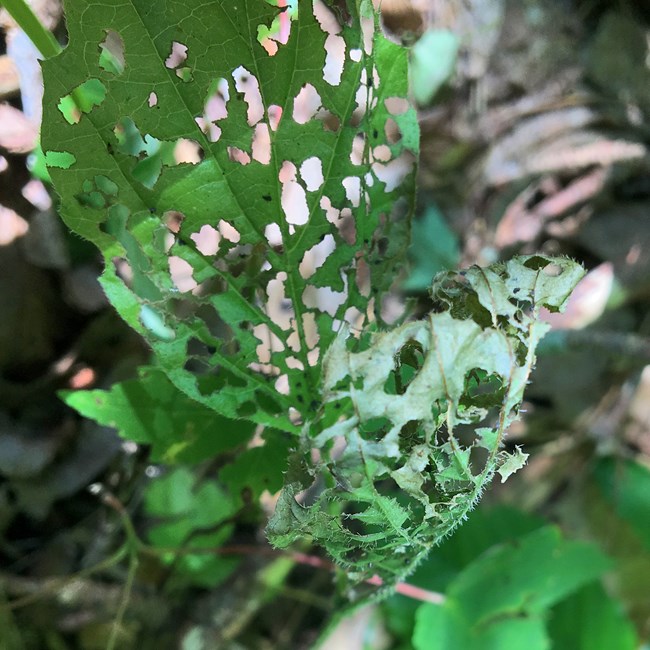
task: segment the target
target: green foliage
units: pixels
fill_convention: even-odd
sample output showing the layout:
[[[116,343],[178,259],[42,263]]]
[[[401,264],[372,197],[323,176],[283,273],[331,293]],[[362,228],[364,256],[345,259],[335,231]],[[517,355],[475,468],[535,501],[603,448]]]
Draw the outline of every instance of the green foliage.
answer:
[[[222,582],[237,565],[237,560],[233,558],[224,558],[210,554],[199,554],[185,553],[179,556],[174,550],[215,548],[223,544],[230,536],[233,530],[232,519],[237,510],[234,501],[213,481],[205,481],[198,484],[190,471],[184,468],[178,468],[152,482],[145,493],[145,509],[148,514],[162,520],[149,530],[149,539],[154,547],[169,548],[171,553],[163,556],[163,560],[172,565],[195,584],[210,587]]]
[[[548,630],[554,648],[570,648],[574,650],[608,650],[612,648],[619,650],[636,650],[639,646],[639,640],[632,624],[622,610],[621,604],[610,597],[600,584],[595,583],[584,587],[576,592],[553,608],[549,617]]]
[[[598,463],[594,471],[595,480],[607,500],[615,510],[616,514],[629,523],[646,547],[650,551],[650,520],[648,516],[650,509],[650,471],[645,467],[631,460],[617,460],[613,458],[603,458]]]
[[[459,36],[447,30],[435,29],[430,29],[422,35],[412,49],[411,64],[411,75],[414,97],[419,106],[429,104],[440,88],[454,73],[460,42]]]
[[[403,285],[404,290],[425,291],[429,289],[433,278],[439,271],[457,268],[460,256],[458,237],[450,229],[439,210],[431,204],[427,209],[422,217],[414,221],[412,229],[412,243],[409,253],[412,265],[409,276]]]
[[[550,647],[544,616],[550,607],[585,584],[591,582],[609,567],[609,562],[592,544],[564,541],[556,528],[547,526],[510,542],[493,547],[464,568],[449,585],[445,602],[442,606],[427,604],[419,606],[412,640],[416,650],[452,650],[456,648],[513,650],[523,647],[542,650]]]
[[[348,575],[350,597],[363,595],[361,583],[377,573],[388,590],[464,519],[496,471],[505,479],[525,462],[525,453],[502,449],[507,426],[516,418],[539,341],[548,327],[537,319],[541,307],[560,310],[583,271],[579,264],[538,255],[518,258],[506,263],[437,275],[433,288],[434,311],[425,319],[386,329],[384,302],[399,273],[409,234],[419,133],[414,109],[407,101],[406,51],[383,36],[371,0],[336,3],[300,2],[285,11],[266,0],[200,1],[91,0],[66,7],[70,41],[64,53],[44,63],[45,90],[42,140],[49,171],[61,199],[61,213],[72,231],[96,244],[104,255],[103,289],[122,317],[146,338],[155,354],[157,367],[110,389],[65,397],[80,412],[119,429],[125,437],[152,445],[155,459],[194,462],[235,450],[242,452],[219,472],[230,493],[210,481],[195,489],[190,474],[180,468],[152,484],[146,500],[149,513],[175,519],[150,531],[153,544],[220,544],[228,537],[234,505],[279,487],[291,436],[296,447],[268,534],[280,548],[306,536],[323,545]],[[178,560],[197,579],[212,584],[224,575],[221,560]],[[256,425],[262,425],[264,446],[244,449]],[[343,65],[337,69],[334,51],[343,51]]]
[[[151,461],[171,463],[179,462],[194,463],[211,458],[247,442],[253,434],[254,424],[244,421],[232,422],[189,398],[175,387],[161,370],[154,368],[142,368],[138,379],[131,380],[115,384],[110,390],[72,391],[62,394],[66,403],[84,416],[93,419],[103,425],[116,428],[120,436],[140,444],[151,445]]]
[[[375,298],[393,283],[399,258],[408,242],[408,217],[413,196],[418,133],[415,111],[406,103],[407,53],[377,31],[370,1],[349,2],[347,23],[327,33],[322,27],[324,6],[316,17],[311,2],[301,2],[287,44],[266,40],[269,56],[258,37],[279,15],[280,9],[262,0],[196,2],[196,11],[189,10],[191,3],[96,0],[67,6],[70,43],[61,55],[44,63],[45,90],[42,138],[54,184],[61,197],[61,214],[72,230],[98,245],[107,261],[101,284],[124,319],[147,338],[171,381],[189,396],[227,417],[245,419],[293,432],[298,428],[287,412],[293,407],[304,420],[312,416],[319,391],[319,351],[328,348],[339,322],[354,312],[361,327],[369,317],[381,319],[381,302]],[[339,76],[325,72],[327,38],[345,46],[345,64]],[[104,53],[108,49],[124,66],[107,65]],[[189,148],[191,162],[179,162],[178,147]],[[289,387],[289,396],[274,389],[279,380]],[[75,102],[78,110],[70,116],[62,104]],[[318,253],[327,257],[320,265],[309,260]],[[184,285],[178,281],[177,269],[189,277]]]

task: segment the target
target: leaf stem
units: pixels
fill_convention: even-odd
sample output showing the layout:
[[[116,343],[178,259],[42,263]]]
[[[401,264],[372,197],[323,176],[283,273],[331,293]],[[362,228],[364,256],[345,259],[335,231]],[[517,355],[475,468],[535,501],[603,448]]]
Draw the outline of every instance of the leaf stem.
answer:
[[[47,59],[55,56],[61,52],[62,48],[51,32],[44,27],[25,0],[0,0],[0,6],[4,6],[8,12],[34,44],[44,58]]]

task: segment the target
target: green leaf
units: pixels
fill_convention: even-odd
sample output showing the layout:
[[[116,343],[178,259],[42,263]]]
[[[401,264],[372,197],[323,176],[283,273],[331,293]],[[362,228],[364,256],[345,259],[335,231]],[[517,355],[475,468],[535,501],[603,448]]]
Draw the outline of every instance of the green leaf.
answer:
[[[84,416],[94,420],[103,425],[116,428],[121,437],[142,444],[151,445],[151,461],[195,463],[210,458],[244,443],[252,436],[254,425],[248,422],[230,420],[195,402],[179,391],[158,368],[145,368],[140,371],[140,378],[116,384],[109,390],[69,391],[61,393],[65,402]]]
[[[467,619],[473,626],[503,615],[536,614],[540,613],[583,585],[595,579],[610,567],[610,561],[592,544],[563,540],[557,527],[549,526],[533,532],[513,543],[507,543],[492,549],[465,568],[449,587],[448,596],[460,604]]]
[[[296,409],[304,422],[319,407],[320,359],[346,317],[358,326],[381,318],[381,296],[396,279],[408,240],[419,135],[415,111],[407,102],[407,53],[383,36],[370,0],[348,2],[349,16],[338,26],[325,5],[306,0],[287,13],[267,0],[160,0],[91,0],[66,6],[69,43],[63,53],[43,63],[45,86],[42,142],[53,183],[61,198],[61,214],[72,231],[99,246],[106,262],[101,285],[122,317],[149,341],[165,374],[189,397],[231,419],[243,418],[293,433],[300,431],[288,408]],[[283,20],[290,33],[285,44],[274,33]],[[338,69],[335,52],[343,52]]]
[[[607,500],[614,508],[617,514],[631,525],[646,547],[650,550],[650,519],[647,515],[650,511],[650,471],[642,465],[631,460],[608,458],[603,458],[598,463],[594,471],[595,480]]]
[[[417,612],[413,640],[414,650],[500,650],[550,650],[550,645],[543,621],[540,617],[511,618],[497,621],[486,627],[472,630],[460,610],[451,603],[447,603],[443,606],[429,604],[421,605]]]
[[[548,619],[548,629],[555,648],[569,648],[573,650],[609,650],[613,648],[617,650],[636,650],[639,646],[639,640],[633,625],[625,614],[621,603],[609,597],[600,584],[594,584],[583,588],[554,607]]]
[[[153,480],[145,492],[145,510],[149,515],[167,520],[151,528],[148,535],[150,542],[155,546],[163,548],[215,548],[221,545],[231,536],[233,528],[229,521],[236,511],[235,503],[215,482],[207,481],[199,484],[187,468],[177,468],[167,474]],[[235,567],[238,561],[209,553],[177,555],[171,551],[163,557],[168,564],[174,564],[177,570],[186,575],[193,583],[208,587],[214,586],[224,580]]]
[[[594,545],[562,540],[557,528],[548,525],[513,541],[493,547],[462,570],[449,586],[443,606],[423,604],[417,610],[412,642],[417,650],[453,650],[460,648],[472,650],[534,648],[546,650],[552,646],[544,624],[546,610],[597,577],[610,565]],[[629,629],[607,600],[601,586],[585,589],[555,608],[558,613],[551,636],[559,648],[578,648],[619,647],[615,641],[604,645],[582,645],[577,642],[583,638],[582,626],[595,628],[594,640],[600,631],[609,638],[610,632],[623,631],[623,638],[629,637]],[[593,622],[590,615],[598,616],[599,607],[605,616],[601,627]],[[581,603],[588,609],[585,613],[579,609]],[[590,631],[585,638],[592,638]]]
[[[255,500],[266,490],[272,494],[276,493],[282,487],[283,479],[282,472],[278,469],[284,469],[286,465],[290,442],[282,432],[272,430],[267,428],[264,433],[265,443],[260,446],[255,446],[243,452],[231,463],[222,468],[219,473],[220,480],[227,485],[232,495],[244,495],[246,490],[251,491],[245,497]]]
[[[404,290],[415,291],[424,291],[430,287],[435,274],[443,270],[455,269],[460,259],[460,252],[458,238],[450,229],[439,210],[434,206],[429,206],[424,215],[419,219],[414,220],[412,230],[412,241],[409,252],[412,263],[412,267],[409,277],[403,285]]]
[[[413,47],[411,54],[411,79],[414,96],[417,103],[421,105],[429,104],[440,88],[453,74],[455,67],[460,41],[457,35],[449,31],[440,29],[431,29],[426,31]]]
[[[543,526],[545,520],[504,505],[488,508],[482,505],[469,514],[467,521],[437,546],[408,579],[409,583],[431,591],[444,593],[453,580],[463,568],[494,545],[515,539]],[[396,594],[383,603],[382,607],[389,630],[395,636],[404,640],[410,639],[415,623],[415,614],[418,604],[415,600]]]

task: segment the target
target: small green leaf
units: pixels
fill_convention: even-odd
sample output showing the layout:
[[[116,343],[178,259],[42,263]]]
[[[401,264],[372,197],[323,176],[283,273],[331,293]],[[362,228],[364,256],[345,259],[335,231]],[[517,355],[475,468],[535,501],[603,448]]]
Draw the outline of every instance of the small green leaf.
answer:
[[[450,229],[439,210],[434,206],[429,206],[423,216],[413,221],[411,244],[409,253],[412,263],[412,267],[408,278],[403,285],[404,289],[410,291],[425,291],[430,287],[435,274],[443,270],[450,270],[456,268],[460,258],[460,252],[458,238]]]
[[[155,546],[163,548],[215,548],[223,544],[232,534],[233,527],[228,520],[237,511],[233,500],[213,482],[207,481],[199,484],[187,468],[178,468],[152,481],[145,492],[145,509],[150,515],[168,520],[152,527],[148,535],[150,542]],[[175,555],[172,550],[164,556],[166,563],[175,565],[178,570],[194,583],[202,586],[211,587],[223,581],[236,566],[237,560],[208,553]]]
[[[179,462],[193,463],[208,459],[244,443],[252,436],[254,427],[252,423],[226,419],[192,400],[178,390],[158,368],[145,368],[140,371],[140,378],[116,384],[109,390],[76,391],[61,393],[65,402],[84,416],[94,420],[103,425],[116,428],[121,437],[142,444],[151,445],[151,461],[172,463]]]
[[[419,105],[426,105],[432,100],[440,88],[452,75],[454,71],[460,42],[458,36],[448,30],[430,29],[424,33],[412,49],[410,70],[412,87],[415,98]]]

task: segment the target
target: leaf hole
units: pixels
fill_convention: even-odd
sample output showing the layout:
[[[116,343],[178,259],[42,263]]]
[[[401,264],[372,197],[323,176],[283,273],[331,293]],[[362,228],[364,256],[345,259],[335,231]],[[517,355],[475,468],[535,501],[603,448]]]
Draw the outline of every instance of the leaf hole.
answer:
[[[379,145],[373,149],[373,157],[375,161],[385,163],[391,161],[392,155],[389,145]]]
[[[321,98],[317,90],[312,84],[306,83],[299,92],[294,99],[294,104],[292,118],[297,124],[305,124],[315,117],[322,104]]]
[[[332,234],[327,234],[322,240],[306,251],[299,265],[299,271],[303,279],[308,279],[315,273],[317,269],[321,267],[327,258],[336,248],[336,243]]]
[[[353,207],[359,207],[361,198],[361,179],[357,176],[351,176],[343,179],[342,184],[345,190],[346,197]]]
[[[290,386],[287,373],[282,375],[278,376],[274,383],[274,387],[276,391],[280,394],[285,395],[290,395]]]
[[[320,189],[324,182],[324,177],[323,173],[322,162],[320,158],[313,156],[303,161],[300,167],[300,175],[308,192],[314,192]]]
[[[264,116],[264,108],[257,78],[250,73],[245,67],[241,66],[231,73],[235,83],[235,87],[238,92],[242,94],[247,106],[247,121],[249,126],[253,126],[259,122]]]
[[[277,223],[271,223],[266,226],[264,231],[264,235],[268,243],[272,248],[276,248],[282,246],[283,243],[281,229]]]
[[[133,270],[128,261],[124,258],[114,257],[112,261],[117,276],[126,286],[130,288],[133,282]]]
[[[272,131],[276,131],[279,125],[282,115],[283,111],[281,106],[275,105],[270,105],[267,110],[269,125]]]
[[[291,32],[291,22],[297,14],[297,4],[291,0],[266,0],[268,4],[278,8],[278,12],[270,26],[260,24],[257,28],[257,41],[264,49],[269,56],[274,56],[279,51],[279,46],[287,43]]]
[[[265,123],[258,123],[255,128],[252,143],[252,158],[261,164],[268,165],[271,161],[271,139],[268,125]]]
[[[355,137],[353,141],[351,150],[350,155],[350,160],[353,165],[357,166],[362,165],[364,161],[365,139],[365,134],[359,132]]]
[[[268,281],[265,292],[267,297],[265,308],[267,315],[283,330],[288,331],[291,327],[291,322],[293,315],[293,306],[290,300],[286,299],[285,284],[287,277],[286,272],[279,272],[275,277]]]
[[[100,52],[99,61],[100,68],[115,75],[120,75],[124,72],[125,66],[124,43],[120,33],[111,29],[105,30],[106,35],[104,40],[99,45]]]
[[[186,62],[188,55],[188,47],[180,42],[173,41],[171,46],[170,53],[164,63],[166,68],[173,70],[177,70],[182,64]]]
[[[148,102],[148,106],[151,108],[157,106],[158,102],[158,98],[157,94],[153,91],[149,93]]]
[[[309,216],[309,210],[305,190],[297,180],[297,170],[294,164],[288,161],[284,161],[279,173],[279,180],[282,185],[281,196],[281,205],[286,218],[287,223],[294,225],[302,225],[308,222]]]
[[[174,149],[174,159],[177,164],[199,164],[204,158],[204,152],[202,147],[194,140],[185,138],[181,138],[176,141]]]
[[[228,146],[227,148],[229,159],[233,162],[239,163],[244,166],[249,164],[251,162],[251,158],[249,154],[241,149],[233,146]]]
[[[392,115],[400,115],[406,113],[410,107],[408,100],[402,97],[389,97],[384,100],[384,104],[388,112]]]
[[[385,123],[384,129],[387,142],[391,145],[397,144],[402,138],[402,134],[396,121],[392,118],[388,118]]]
[[[238,230],[228,222],[222,219],[218,222],[218,229],[222,237],[232,243],[239,243],[241,236]]]
[[[72,153],[49,150],[45,155],[45,162],[48,168],[68,169],[76,163],[76,158]]]
[[[189,236],[194,242],[198,251],[202,254],[208,256],[212,256],[216,255],[219,249],[219,244],[221,239],[221,235],[212,225],[204,224],[197,233],[193,233]]]
[[[313,12],[316,19],[320,26],[321,30],[327,34],[324,46],[326,55],[323,70],[323,77],[325,81],[331,85],[338,85],[340,84],[345,62],[346,44],[344,39],[340,34],[342,27],[334,14],[327,8],[323,2],[318,1],[313,3]]]
[[[302,296],[303,303],[307,308],[314,309],[327,313],[331,316],[335,317],[340,306],[344,304],[347,298],[347,290],[339,292],[329,287],[317,287],[310,284],[305,287]],[[344,281],[345,288],[347,289],[347,277]]]
[[[218,141],[221,135],[221,129],[215,122],[224,119],[228,116],[227,105],[229,98],[229,85],[226,79],[222,78],[211,84],[207,94],[202,115],[195,118],[197,124],[201,130],[207,137],[209,141],[213,143]]]
[[[68,95],[61,98],[57,107],[66,121],[70,124],[78,124],[83,114],[88,114],[96,107],[101,105],[104,101],[106,97],[106,87],[100,80],[92,78],[79,85]]]
[[[181,212],[173,210],[169,210],[164,212],[162,216],[162,220],[165,225],[171,233],[178,234],[180,231],[183,222],[186,216]]]
[[[300,360],[293,356],[288,356],[285,361],[288,368],[297,370],[304,371],[304,364]]]
[[[284,351],[285,347],[282,341],[264,323],[253,327],[253,334],[259,342],[256,349],[256,355],[259,362],[264,364],[270,362],[273,353]]]
[[[380,163],[372,163],[372,169],[374,174],[385,186],[385,192],[391,192],[401,185],[409,174],[413,171],[415,160],[413,156],[410,152],[406,151],[386,164]]]
[[[180,293],[186,293],[195,289],[198,285],[193,276],[193,269],[190,263],[178,256],[170,256],[168,259],[169,270],[172,281]]]
[[[323,128],[324,131],[336,133],[340,130],[341,126],[341,122],[340,118],[326,109],[322,108],[316,112],[315,118],[321,122],[322,122]]]

